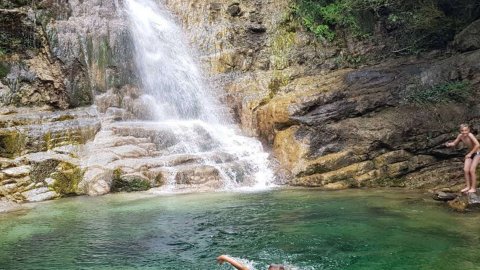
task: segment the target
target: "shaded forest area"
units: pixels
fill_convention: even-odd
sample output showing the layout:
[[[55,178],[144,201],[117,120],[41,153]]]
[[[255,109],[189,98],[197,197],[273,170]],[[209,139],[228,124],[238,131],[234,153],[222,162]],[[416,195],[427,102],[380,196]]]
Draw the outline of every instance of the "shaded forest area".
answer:
[[[480,18],[480,1],[476,0],[344,0],[297,0],[292,6],[292,13],[295,18],[300,20],[301,24],[320,39],[330,42],[335,42],[346,36],[352,36],[359,39],[383,40],[390,52],[402,54],[410,54],[428,50],[445,48],[458,32],[474,21]]]

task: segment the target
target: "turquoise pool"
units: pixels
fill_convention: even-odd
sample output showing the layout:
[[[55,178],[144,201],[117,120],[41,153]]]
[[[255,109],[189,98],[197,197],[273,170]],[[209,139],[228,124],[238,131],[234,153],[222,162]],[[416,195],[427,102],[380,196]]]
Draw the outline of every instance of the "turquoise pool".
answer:
[[[33,209],[0,215],[0,269],[233,269],[226,265],[218,266],[214,258],[221,254],[229,254],[256,269],[266,269],[269,263],[281,263],[290,265],[295,269],[436,269],[480,269],[480,213],[459,214],[432,200],[428,194],[398,190],[350,190],[329,192],[318,190],[287,189],[253,193],[208,193],[173,195],[154,195],[146,193],[117,194],[100,197],[76,197],[38,204]]]

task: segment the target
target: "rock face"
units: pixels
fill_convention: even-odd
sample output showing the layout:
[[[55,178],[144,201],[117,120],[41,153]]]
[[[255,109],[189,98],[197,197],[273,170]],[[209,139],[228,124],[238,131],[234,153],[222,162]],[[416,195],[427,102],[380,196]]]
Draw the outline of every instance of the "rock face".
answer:
[[[444,142],[455,139],[459,123],[468,122],[476,131],[479,127],[480,107],[474,101],[480,92],[480,70],[478,64],[480,53],[476,45],[478,20],[455,37],[454,46],[461,52],[446,54],[442,52],[378,61],[361,61],[371,51],[376,51],[381,47],[353,39],[345,40],[346,46],[318,41],[295,24],[289,16],[288,1],[249,1],[237,2],[225,1],[166,1],[167,5],[178,15],[193,43],[197,45],[206,70],[210,71],[213,81],[228,92],[223,98],[229,104],[246,133],[259,137],[272,148],[275,156],[290,175],[288,182],[293,185],[339,188],[365,186],[402,186],[415,188],[456,187],[462,182],[462,151],[443,147]],[[463,83],[468,86],[453,90],[469,92],[456,101],[415,102],[416,95],[448,88]]]
[[[246,134],[257,136],[272,149],[288,184],[336,189],[363,186],[400,186],[416,188],[446,187],[457,188],[462,181],[462,151],[443,147],[444,142],[454,139],[459,123],[468,122],[474,130],[480,130],[479,84],[480,78],[478,32],[478,20],[456,36],[449,51],[428,52],[415,56],[390,57],[384,54],[382,60],[366,60],[370,52],[381,51],[382,45],[347,37],[335,44],[316,39],[291,18],[290,1],[165,0],[164,4],[170,8],[186,31],[213,85],[218,88],[222,101],[229,106]],[[0,201],[31,202],[78,194],[98,195],[113,191],[140,190],[174,184],[178,187],[200,189],[219,188],[222,171],[238,174],[246,169],[244,163],[213,147],[212,140],[201,126],[195,128],[196,135],[204,137],[204,156],[175,153],[179,147],[176,135],[159,125],[125,123],[121,121],[152,118],[152,103],[138,90],[132,58],[132,43],[121,10],[124,1],[104,0],[35,1],[31,2],[8,0],[0,3],[0,186]],[[458,93],[451,99],[424,102],[421,98],[446,90]]]
[[[46,35],[39,25],[35,24],[32,14],[25,9],[0,9],[0,31],[2,34],[2,40],[0,43],[0,106],[12,105],[19,106],[35,106],[48,105],[56,108],[65,109],[68,107],[68,97],[65,91],[65,86],[63,80],[63,74],[60,63],[52,57]]]
[[[477,20],[470,25],[461,32],[456,36],[454,42],[454,46],[460,51],[464,52],[469,51],[476,50],[480,49],[480,20]]]
[[[101,126],[101,120],[95,107],[85,107],[74,109],[80,106],[91,106],[94,102],[94,96],[109,91],[114,92],[133,79],[130,42],[126,24],[114,1],[48,1],[3,1],[0,5],[0,155],[0,197],[17,202],[31,202],[45,200],[73,194],[83,194],[78,186],[86,171],[81,165],[84,144],[94,139]]]
[[[80,194],[77,189],[77,185],[83,177],[83,170],[80,166],[79,152],[82,145],[93,139],[100,127],[100,122],[96,110],[92,108],[85,108],[60,111],[49,111],[20,108],[14,113],[0,116],[0,170],[0,196],[4,197],[11,201],[20,202],[35,202],[72,194]]]
[[[37,106],[48,105],[58,109],[88,105],[92,105],[94,95],[122,86],[133,79],[131,56],[132,52],[126,23],[113,0],[67,1],[45,1],[31,4],[5,4],[7,9],[0,9],[2,40],[0,44],[0,104],[4,106],[8,105],[21,106]]]

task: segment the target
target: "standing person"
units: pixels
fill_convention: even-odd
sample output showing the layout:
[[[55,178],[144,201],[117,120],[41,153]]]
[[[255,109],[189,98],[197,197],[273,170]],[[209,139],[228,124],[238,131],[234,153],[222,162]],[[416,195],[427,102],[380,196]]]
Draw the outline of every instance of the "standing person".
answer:
[[[464,171],[465,175],[466,187],[460,192],[474,193],[476,192],[476,168],[479,162],[480,158],[480,145],[478,141],[475,137],[470,131],[469,125],[465,124],[460,124],[460,133],[457,137],[453,142],[447,142],[445,145],[448,147],[453,147],[457,145],[461,141],[469,148],[469,152],[465,156]]]
[[[230,264],[234,267],[239,270],[251,270],[246,266],[245,266],[236,260],[230,257],[225,255],[220,255],[222,256],[217,257],[217,261],[220,265],[221,264],[224,262],[226,262]],[[283,265],[279,265],[271,264],[268,269],[269,270],[286,270],[286,269]]]

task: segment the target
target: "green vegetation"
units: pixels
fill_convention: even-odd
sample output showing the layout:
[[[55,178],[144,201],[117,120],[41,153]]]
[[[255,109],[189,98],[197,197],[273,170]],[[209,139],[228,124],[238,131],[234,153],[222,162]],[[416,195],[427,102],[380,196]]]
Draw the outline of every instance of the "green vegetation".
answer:
[[[60,162],[56,168],[56,172],[52,173],[51,176],[55,181],[53,188],[57,193],[64,195],[76,194],[77,188],[79,183],[83,177],[84,171],[77,166],[66,162]]]
[[[129,179],[125,178],[127,177],[122,177],[122,173],[121,169],[116,168],[113,173],[113,177],[111,189],[112,192],[124,192],[143,191],[147,190],[151,188],[150,184],[147,180],[139,178],[134,178],[128,177]]]
[[[273,96],[277,94],[281,88],[287,85],[290,81],[290,80],[289,76],[278,70],[274,70],[270,81],[268,85],[268,89],[270,90],[269,98],[273,98]]]
[[[432,87],[426,88],[421,87],[415,88],[408,90],[405,96],[405,100],[407,103],[420,104],[418,105],[431,104],[435,104],[453,102],[466,102],[470,100],[473,93],[473,89],[469,81],[454,81]]]
[[[42,182],[47,178],[51,176],[51,174],[55,172],[58,165],[59,165],[60,161],[51,159],[45,161],[32,164],[32,169],[30,175],[31,179],[36,183]]]
[[[273,68],[277,70],[284,69],[289,66],[288,60],[289,62],[289,54],[293,47],[295,41],[296,33],[294,32],[288,31],[288,29],[283,28],[279,28],[276,33],[271,44],[272,50],[273,63],[272,64]]]
[[[7,63],[4,63],[0,62],[0,79],[6,77],[10,71],[10,68]],[[2,57],[2,50],[0,50],[0,57]]]
[[[476,0],[426,0],[420,1],[410,0],[296,0],[292,7],[292,11],[305,27],[321,39],[332,41],[342,32],[359,37],[367,37],[375,33],[393,38],[398,45],[395,52],[412,52],[423,49],[445,47],[455,34],[467,25],[480,17],[480,3]]]

